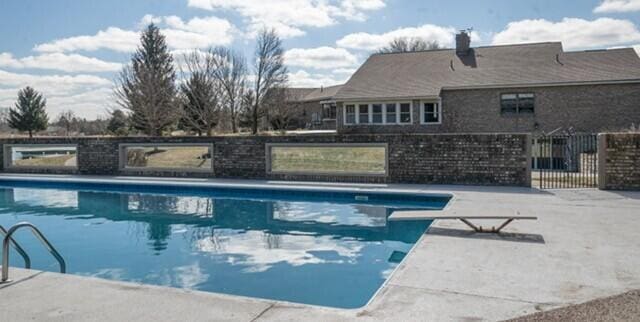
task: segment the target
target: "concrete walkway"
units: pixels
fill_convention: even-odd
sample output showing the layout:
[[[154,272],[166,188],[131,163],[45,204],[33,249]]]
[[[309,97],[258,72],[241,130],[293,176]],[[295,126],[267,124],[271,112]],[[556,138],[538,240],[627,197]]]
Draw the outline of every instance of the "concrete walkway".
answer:
[[[640,192],[610,192],[594,190],[566,190],[545,192],[531,189],[515,188],[405,185],[373,185],[366,188],[454,193],[456,197],[446,211],[464,215],[473,215],[512,212],[539,217],[538,221],[513,222],[502,236],[471,233],[463,224],[452,221],[436,222],[370,303],[362,309],[342,310],[119,282],[67,275],[12,269],[13,284],[0,286],[0,321],[44,320],[77,321],[130,320],[155,320],[312,321],[371,320],[406,321],[451,321],[502,320],[609,296],[640,288]],[[281,185],[281,183],[253,182],[265,185]]]

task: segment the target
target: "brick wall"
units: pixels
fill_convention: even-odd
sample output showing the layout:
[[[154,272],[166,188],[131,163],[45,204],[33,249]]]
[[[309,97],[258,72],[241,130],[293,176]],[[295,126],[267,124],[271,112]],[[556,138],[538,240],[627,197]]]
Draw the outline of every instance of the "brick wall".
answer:
[[[66,172],[90,175],[138,175],[259,179],[308,180],[344,182],[450,184],[530,186],[530,136],[525,134],[422,134],[404,135],[400,134],[354,135],[315,134],[311,135],[214,137],[180,137],[154,138],[146,137],[114,138],[46,138],[24,139],[0,139],[1,144],[78,144],[78,169]],[[387,176],[286,175],[266,172],[266,143],[386,143],[388,147],[388,162],[389,168]],[[119,147],[120,143],[213,143],[213,173],[167,172],[144,172],[119,169]],[[52,173],[60,173],[65,171],[7,169],[2,171]]]
[[[615,134],[599,134],[599,170],[599,187],[602,189],[619,190],[640,190],[640,133],[619,133]]]
[[[573,127],[576,132],[598,133],[604,131],[620,131],[640,122],[640,84],[617,84],[613,85],[597,85],[507,88],[463,90],[445,90],[441,91],[442,107],[442,124],[420,124],[420,100],[413,100],[413,123],[409,125],[343,125],[343,112],[340,103],[338,114],[338,132],[344,133],[500,133],[552,131],[556,129]],[[535,93],[535,113],[531,115],[503,115],[500,111],[500,96],[504,93]]]

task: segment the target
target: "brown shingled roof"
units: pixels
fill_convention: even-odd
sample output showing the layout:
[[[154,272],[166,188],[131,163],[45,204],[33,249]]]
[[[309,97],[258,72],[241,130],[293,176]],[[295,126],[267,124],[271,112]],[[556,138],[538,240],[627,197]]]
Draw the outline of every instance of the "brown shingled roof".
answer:
[[[344,85],[337,85],[333,86],[318,88],[286,88],[290,96],[292,101],[301,102],[319,101],[326,100],[331,100],[340,89]]]
[[[457,56],[455,49],[437,50],[407,53],[381,54],[372,55],[357,71],[335,96],[337,100],[364,99],[437,97],[442,89],[450,88],[507,86],[620,81],[640,81],[640,58],[632,48],[574,52],[564,52],[560,42],[530,44],[480,47],[474,48],[468,56]]]
[[[344,85],[334,85],[336,86],[331,86],[320,88],[315,89],[314,91],[308,94],[305,98],[306,101],[327,100],[333,99],[333,98],[342,87]]]
[[[292,101],[304,101],[304,98],[308,95],[316,90],[315,88],[286,88],[287,97]]]

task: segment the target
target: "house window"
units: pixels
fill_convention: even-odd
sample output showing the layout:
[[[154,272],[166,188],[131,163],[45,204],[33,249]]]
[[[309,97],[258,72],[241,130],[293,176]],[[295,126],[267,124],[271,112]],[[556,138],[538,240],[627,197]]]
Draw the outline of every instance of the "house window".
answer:
[[[323,107],[323,119],[336,119],[336,104],[332,103],[330,104],[324,104]]]
[[[321,124],[320,114],[317,112],[313,112],[311,116],[312,122],[312,123],[318,125],[316,124]]]
[[[535,98],[534,94],[530,93],[520,93],[516,94],[501,94],[501,114],[533,114],[535,107]]]
[[[382,124],[383,122],[383,117],[382,104],[372,104],[372,123],[377,124]]]
[[[344,112],[345,120],[344,125],[366,124],[384,125],[405,124],[412,124],[412,106],[410,102],[405,102],[403,103],[382,103],[360,104],[355,104],[345,105]]]
[[[422,104],[421,119],[422,124],[437,124],[441,122],[441,117],[440,104],[432,102],[426,102]]]
[[[401,103],[400,106],[400,123],[411,123],[411,104],[409,103]]]
[[[362,105],[358,105],[358,123],[360,124],[364,124],[369,123],[369,105],[367,104],[360,104]]]
[[[396,105],[395,103],[385,104],[386,110],[386,118],[385,123],[390,124],[396,123],[397,121],[397,110]]]
[[[346,105],[345,108],[345,123],[348,124],[355,124],[356,122],[356,116],[355,109],[355,105]]]

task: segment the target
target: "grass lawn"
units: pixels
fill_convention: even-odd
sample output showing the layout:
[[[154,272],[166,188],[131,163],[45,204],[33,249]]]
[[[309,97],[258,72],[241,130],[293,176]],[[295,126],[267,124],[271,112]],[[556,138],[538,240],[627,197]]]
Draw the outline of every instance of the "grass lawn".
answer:
[[[161,147],[157,150],[152,147],[131,147],[127,149],[127,165],[131,167],[171,168],[211,168],[211,158],[205,157],[209,152],[209,147]]]
[[[55,167],[64,166],[75,166],[75,159],[75,154],[69,154],[67,155],[63,155],[44,157],[36,157],[28,159],[14,160],[14,165],[19,166],[41,166],[46,167],[57,166]]]
[[[271,171],[302,172],[319,173],[326,172],[347,173],[351,172],[358,173],[363,173],[384,174],[386,165],[385,150],[383,147],[271,147]]]

